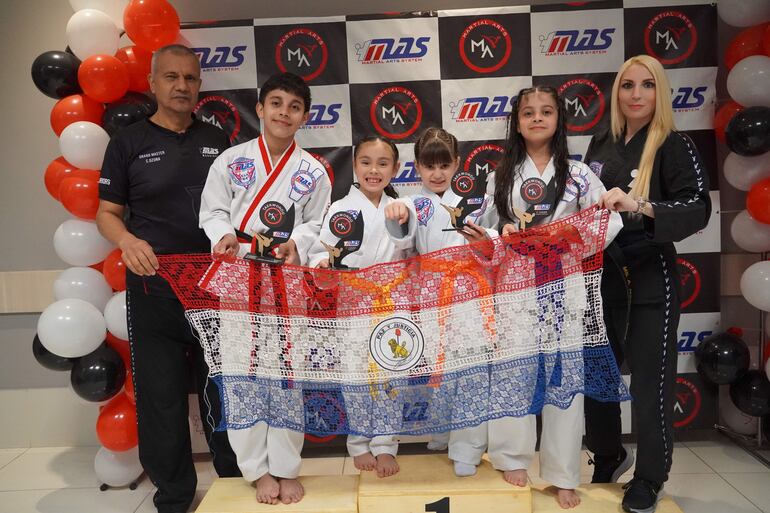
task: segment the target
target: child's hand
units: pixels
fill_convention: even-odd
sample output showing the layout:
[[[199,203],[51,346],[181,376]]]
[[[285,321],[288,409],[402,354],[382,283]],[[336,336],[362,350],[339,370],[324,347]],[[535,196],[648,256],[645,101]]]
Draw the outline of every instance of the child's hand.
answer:
[[[212,255],[219,257],[235,257],[239,248],[239,244],[237,238],[232,234],[225,234],[220,240],[212,249]]]
[[[503,226],[502,232],[502,236],[506,236],[510,235],[519,231],[517,226],[512,223],[508,223]]]
[[[408,208],[403,202],[397,201],[391,203],[385,207],[385,215],[386,219],[393,220],[397,220],[399,223],[401,225],[407,222],[409,218],[410,213]]]
[[[288,241],[277,246],[274,251],[275,257],[279,259],[283,259],[285,264],[298,265],[299,263],[299,256],[297,251],[296,244],[291,238]]]
[[[489,240],[490,238],[485,229],[469,220],[466,220],[463,228],[458,232],[469,242],[476,242],[484,240]]]
[[[330,269],[330,263],[328,258],[326,259],[324,259],[319,262],[316,267],[322,269]]]

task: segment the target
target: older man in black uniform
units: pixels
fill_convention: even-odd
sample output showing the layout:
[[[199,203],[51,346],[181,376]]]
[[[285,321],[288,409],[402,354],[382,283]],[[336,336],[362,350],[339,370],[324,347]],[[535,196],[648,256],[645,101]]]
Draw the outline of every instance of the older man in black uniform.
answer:
[[[197,227],[200,196],[210,165],[219,153],[230,145],[223,130],[197,120],[192,114],[201,83],[199,60],[188,47],[171,45],[160,49],[153,55],[150,82],[159,110],[149,118],[125,128],[112,138],[106,152],[100,180],[100,205],[96,220],[101,233],[120,248],[127,268],[127,310],[138,423],[140,461],[158,490],[153,500],[159,513],[186,512],[194,497],[197,479],[192,459],[188,422],[188,394],[192,374],[196,382],[204,427],[216,470],[220,476],[241,476],[225,432],[211,432],[222,413],[217,387],[208,380],[208,370],[202,355],[202,350],[184,316],[183,308],[168,284],[155,273],[158,268],[157,254],[208,252],[211,246],[204,232]]]

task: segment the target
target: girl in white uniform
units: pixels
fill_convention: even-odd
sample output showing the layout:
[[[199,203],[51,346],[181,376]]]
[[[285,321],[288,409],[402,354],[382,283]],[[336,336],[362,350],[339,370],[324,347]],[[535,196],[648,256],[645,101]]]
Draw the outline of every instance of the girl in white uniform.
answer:
[[[495,204],[503,225],[502,234],[507,235],[531,225],[547,223],[573,214],[598,202],[606,189],[586,164],[568,159],[564,103],[553,88],[538,86],[520,91],[511,113],[505,154],[495,173],[494,184]],[[568,408],[562,409],[547,403],[542,410],[542,433],[540,449],[540,476],[558,488],[557,499],[562,508],[573,508],[581,502],[575,490],[580,481],[580,454],[583,429],[583,394],[576,394]],[[509,417],[488,421],[486,433],[476,428],[476,433],[488,436],[488,454],[494,467],[503,471],[505,480],[520,487],[527,484],[527,469],[534,455],[537,435],[535,415]],[[452,458],[475,459],[466,463],[479,463],[478,441],[471,438],[471,443],[457,448]],[[611,213],[605,247],[622,228],[622,221],[618,213]]]
[[[311,248],[308,259],[308,265],[323,268],[330,268],[329,248],[335,247],[340,239],[332,233],[328,222],[335,214],[350,213],[355,217],[362,216],[364,223],[363,237],[357,250],[343,256],[342,265],[353,268],[365,268],[379,263],[401,260],[409,256],[406,242],[396,243],[387,236],[385,226],[385,208],[394,201],[396,194],[390,182],[399,169],[398,150],[391,141],[376,136],[363,139],[354,147],[354,172],[359,185],[352,187],[346,196],[331,205],[324,219],[319,239]],[[349,434],[347,441],[347,447],[357,469],[364,471],[376,471],[379,477],[387,477],[395,474],[400,470],[395,458],[399,445],[392,435],[377,436],[370,438]]]
[[[451,230],[452,226],[450,208],[456,208],[463,200],[450,186],[458,171],[460,160],[458,142],[455,136],[441,128],[432,127],[425,130],[414,146],[415,167],[423,185],[420,193],[391,203],[386,209],[386,224],[390,238],[399,243],[407,243],[420,255],[473,241],[496,236],[497,217],[494,211],[492,197],[485,194],[477,209],[472,211],[466,218],[464,230]],[[450,437],[449,433],[434,433],[427,447],[432,450],[446,450]],[[476,173],[470,173],[477,178]]]

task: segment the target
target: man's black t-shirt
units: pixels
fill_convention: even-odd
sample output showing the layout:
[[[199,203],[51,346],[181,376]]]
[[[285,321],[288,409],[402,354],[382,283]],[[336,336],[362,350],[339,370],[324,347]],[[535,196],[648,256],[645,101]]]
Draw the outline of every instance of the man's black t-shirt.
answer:
[[[168,130],[146,119],[126,127],[112,138],[107,148],[100,177],[99,195],[100,199],[128,207],[127,230],[150,245],[156,254],[210,252],[210,243],[205,234],[198,226],[200,198],[210,166],[216,157],[229,146],[228,136],[221,129],[196,119],[183,134]],[[146,277],[138,276],[127,270],[127,287],[133,289],[139,288],[153,295],[174,296],[169,286],[160,276]]]

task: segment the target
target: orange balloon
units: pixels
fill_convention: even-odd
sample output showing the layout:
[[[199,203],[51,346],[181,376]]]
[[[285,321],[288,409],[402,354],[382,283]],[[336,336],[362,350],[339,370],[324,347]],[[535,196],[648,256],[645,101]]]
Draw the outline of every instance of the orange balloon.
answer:
[[[126,270],[125,265],[122,259],[122,251],[119,249],[115,249],[107,256],[104,262],[103,273],[109,285],[116,291],[121,291],[126,289]]]
[[[749,213],[756,221],[770,225],[770,178],[767,178],[754,184],[749,191],[746,198],[746,207]]]
[[[130,369],[127,369],[126,377],[124,383],[124,391],[129,400],[135,405],[135,394],[133,382],[133,378]]]
[[[149,85],[147,77],[150,72],[152,52],[136,46],[126,46],[118,50],[115,56],[119,60],[126,66],[129,76],[129,91],[142,92],[149,90]]]
[[[740,60],[750,56],[762,54],[762,49],[763,37],[770,24],[766,23],[747,28],[740,32],[730,43],[725,52],[725,64],[728,71],[734,67]]]
[[[95,218],[99,203],[98,190],[98,183],[87,178],[77,177],[68,177],[63,180],[60,187],[60,196],[62,204],[68,212],[75,216],[80,218],[93,220]]]
[[[132,369],[131,363],[130,346],[129,341],[121,339],[116,337],[108,331],[105,340],[106,344],[116,351],[122,358],[128,370]]]
[[[44,174],[44,181],[46,189],[51,196],[58,201],[60,199],[59,194],[59,190],[61,182],[64,178],[71,175],[77,168],[68,163],[64,158],[60,156],[49,163]]]
[[[96,424],[96,431],[98,439],[105,448],[117,452],[129,450],[138,444],[138,438],[136,414],[136,408],[125,393],[121,392],[108,402],[100,412]]]
[[[714,121],[714,127],[716,136],[721,142],[726,144],[725,128],[734,115],[745,108],[733,100],[730,100],[720,107],[715,114]]]
[[[78,81],[85,94],[91,98],[103,103],[109,103],[123,97],[128,90],[129,84],[129,75],[125,65],[115,57],[108,55],[93,55],[83,61],[78,70]]]
[[[153,51],[163,46],[174,43],[178,37],[180,25],[178,15],[174,7],[165,0],[131,0],[124,11],[124,25],[127,35],[136,45],[149,51]]]
[[[50,115],[50,125],[58,137],[64,128],[72,123],[80,121],[88,121],[96,124],[101,125],[104,111],[104,106],[100,103],[84,95],[76,94],[64,98],[58,101],[53,108]]]

